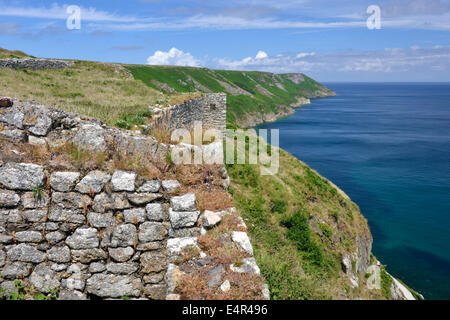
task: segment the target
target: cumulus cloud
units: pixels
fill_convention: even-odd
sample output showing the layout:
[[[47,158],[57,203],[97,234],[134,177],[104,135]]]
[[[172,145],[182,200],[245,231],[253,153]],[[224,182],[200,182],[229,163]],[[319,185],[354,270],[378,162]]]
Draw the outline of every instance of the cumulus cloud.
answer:
[[[166,65],[187,66],[196,67],[200,66],[200,61],[193,57],[190,53],[186,53],[176,48],[172,48],[166,52],[158,50],[151,56],[147,58],[147,63],[151,65]]]
[[[216,67],[235,70],[253,70],[266,71],[278,73],[287,72],[326,72],[331,70],[344,73],[353,72],[388,73],[397,72],[410,72],[416,70],[425,70],[429,69],[438,70],[450,70],[450,46],[443,46],[425,47],[413,46],[410,48],[388,48],[384,50],[364,51],[360,51],[356,52],[352,51],[322,54],[317,54],[314,52],[302,52],[294,54],[279,54],[275,56],[269,56],[261,51],[254,58],[248,57],[241,60],[233,60],[225,58],[215,60]]]

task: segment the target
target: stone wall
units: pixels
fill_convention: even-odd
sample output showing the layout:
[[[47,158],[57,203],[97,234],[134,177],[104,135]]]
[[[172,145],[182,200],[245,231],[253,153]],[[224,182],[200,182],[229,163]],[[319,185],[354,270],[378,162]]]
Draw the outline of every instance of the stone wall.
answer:
[[[222,93],[216,93],[214,94],[205,94],[200,98],[190,100],[178,105],[163,109],[160,113],[156,115],[155,126],[163,125],[166,128],[172,130],[180,128],[184,128],[192,131],[195,122],[202,122],[203,130],[212,129],[216,129],[220,132],[225,132],[226,126],[226,94]]]
[[[232,245],[247,256],[239,266],[219,264],[200,248],[198,238],[216,228],[226,216],[236,216],[236,210],[231,208],[217,212],[198,210],[195,193],[181,193],[182,186],[177,180],[147,179],[131,171],[114,170],[109,172],[97,170],[86,172],[55,170],[43,164],[8,161],[4,163],[0,161],[0,298],[19,292],[15,283],[18,279],[26,289],[25,299],[36,299],[38,295],[51,296],[64,300],[100,298],[105,299],[119,299],[125,297],[140,299],[180,299],[177,289],[178,282],[184,271],[179,266],[179,260],[194,248],[199,253],[189,258],[193,265],[214,268],[207,283],[217,290],[230,290],[230,284],[218,270],[258,275],[260,271],[253,257],[253,250],[243,220],[228,237]],[[112,148],[131,154],[147,156],[160,161],[166,161],[168,147],[151,137],[105,126],[101,121],[33,103],[3,97],[0,101],[0,139],[19,143],[57,147],[70,142],[81,148],[102,152]],[[259,296],[269,298],[268,288],[262,285]],[[230,180],[224,168],[223,178]]]
[[[18,59],[12,58],[14,59],[0,59],[0,68],[24,69],[38,70],[43,69],[63,69],[71,67],[73,63],[68,61],[48,59],[38,59],[30,58]]]

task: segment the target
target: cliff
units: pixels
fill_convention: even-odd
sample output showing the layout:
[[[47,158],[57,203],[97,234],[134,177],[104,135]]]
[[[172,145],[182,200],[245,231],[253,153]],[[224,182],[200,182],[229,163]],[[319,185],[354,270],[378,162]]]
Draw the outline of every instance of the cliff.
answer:
[[[273,121],[291,114],[295,112],[293,108],[309,103],[309,99],[335,95],[334,92],[303,74],[276,74],[265,72],[216,70],[201,68],[161,66],[144,66],[126,65],[125,67],[131,72],[135,79],[141,80],[149,86],[169,94],[198,91],[207,93],[216,92],[223,92],[227,94],[228,106],[227,121],[244,128],[251,127],[264,122]]]
[[[0,278],[5,293],[21,294],[14,283],[17,279],[42,285],[42,274],[50,270],[56,273],[59,283],[31,293],[53,297],[54,287],[63,289],[67,298],[116,297],[120,295],[152,298],[172,297],[206,299],[256,299],[268,295],[263,283],[268,283],[271,299],[394,299],[421,298],[416,293],[391,277],[371,253],[372,237],[366,221],[355,204],[341,190],[286,152],[280,150],[280,171],[274,176],[260,176],[259,166],[245,164],[222,166],[176,166],[166,157],[173,148],[163,141],[164,134],[150,131],[153,136],[144,134],[162,112],[170,123],[189,123],[197,119],[220,120],[219,130],[224,127],[222,95],[213,101],[190,91],[227,92],[227,121],[232,124],[250,125],[276,119],[293,111],[292,107],[308,103],[308,99],[335,94],[303,74],[274,75],[269,73],[221,71],[193,68],[132,66],[76,61],[68,69],[0,69],[1,94],[53,105],[56,109],[14,99],[14,107],[5,100],[0,101],[0,140],[2,149],[0,190],[2,202],[0,222],[0,269],[8,276]],[[108,220],[114,228],[136,230],[136,243],[125,246],[99,241],[105,228],[96,224],[95,216]],[[163,270],[144,272],[146,251],[159,255],[154,261],[166,261]],[[68,172],[78,177],[63,190],[51,183]],[[100,181],[99,192],[82,193],[79,184],[83,181]],[[74,262],[40,261],[50,257],[55,246]],[[182,210],[173,210],[171,219],[169,209],[190,193],[195,193],[195,207],[190,196],[186,199],[190,204]],[[163,207],[163,218],[154,221],[146,206],[153,203]],[[140,240],[139,234],[151,234],[154,226],[165,235],[159,240]],[[83,236],[100,242],[94,248],[76,248]],[[173,193],[165,189],[163,181],[179,181],[179,189]],[[37,194],[49,201],[42,207],[32,207]],[[114,255],[118,248],[133,255],[124,261]],[[120,274],[123,285],[113,286],[110,274]],[[116,190],[114,176],[131,190]],[[54,243],[45,238],[49,231],[58,236]],[[158,185],[151,191],[138,191],[145,185]],[[64,206],[64,221],[54,210]],[[211,117],[212,106],[221,116]],[[174,284],[181,281],[184,285],[175,291]],[[99,254],[93,262],[89,250]],[[102,291],[101,284],[107,284],[108,292]],[[185,228],[177,223],[193,222]],[[32,181],[25,186],[19,185],[22,181]],[[182,116],[195,109],[189,117]],[[94,179],[98,174],[106,179]],[[113,207],[125,203],[128,207]],[[82,146],[93,150],[82,151]]]

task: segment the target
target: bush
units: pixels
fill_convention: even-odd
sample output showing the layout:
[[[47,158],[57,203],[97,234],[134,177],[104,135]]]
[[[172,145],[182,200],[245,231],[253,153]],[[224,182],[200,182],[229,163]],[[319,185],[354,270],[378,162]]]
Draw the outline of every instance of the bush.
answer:
[[[305,252],[311,260],[312,264],[319,266],[323,266],[325,261],[324,260],[324,254],[322,250],[317,243],[312,240],[310,227],[308,221],[308,216],[304,213],[298,212],[288,219],[282,221],[282,224],[288,229],[287,234],[287,238],[294,242],[299,250]]]

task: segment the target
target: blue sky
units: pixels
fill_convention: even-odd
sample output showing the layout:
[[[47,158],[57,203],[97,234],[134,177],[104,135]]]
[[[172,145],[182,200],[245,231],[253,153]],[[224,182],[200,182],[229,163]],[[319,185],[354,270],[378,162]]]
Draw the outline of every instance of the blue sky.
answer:
[[[241,70],[256,70],[276,72],[303,72],[321,81],[450,81],[450,0],[279,0],[275,1],[263,0],[211,0],[207,1],[193,0],[178,1],[170,0],[88,1],[83,0],[53,1],[42,1],[0,0],[0,46],[9,49],[18,49],[39,57],[48,57],[142,64],[170,64]],[[71,4],[81,8],[81,30],[69,30],[66,26],[66,20],[70,15],[65,11]],[[368,29],[366,22],[370,15],[366,10],[371,4],[380,7],[381,29]]]

